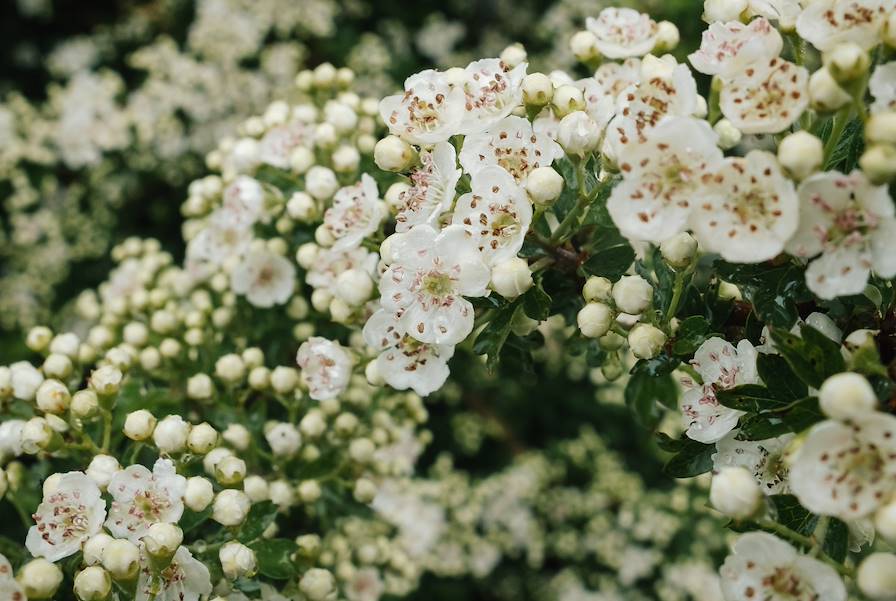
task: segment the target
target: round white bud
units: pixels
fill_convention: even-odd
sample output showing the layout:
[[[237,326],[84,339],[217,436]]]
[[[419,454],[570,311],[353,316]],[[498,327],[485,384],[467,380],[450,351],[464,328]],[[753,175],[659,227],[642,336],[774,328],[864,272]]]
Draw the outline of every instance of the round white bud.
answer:
[[[58,414],[62,413],[68,409],[71,398],[68,388],[61,381],[50,379],[43,381],[37,389],[35,395],[35,401],[38,408],[45,413]]]
[[[244,492],[233,489],[226,489],[217,494],[213,502],[212,519],[224,526],[238,526],[244,522],[251,506],[251,502],[248,496]]]
[[[315,503],[320,497],[322,492],[319,483],[315,480],[307,480],[300,483],[297,489],[298,494],[301,500],[306,503]]]
[[[277,480],[270,483],[269,488],[269,493],[270,499],[274,504],[283,509],[289,508],[294,505],[296,501],[295,492],[295,488],[290,482],[283,480]]]
[[[810,76],[809,83],[809,94],[812,107],[818,111],[825,112],[835,111],[852,101],[852,97],[844,90],[843,90],[827,68],[823,67],[817,70]]]
[[[149,439],[152,435],[156,426],[157,420],[150,411],[141,409],[130,413],[126,416],[123,431],[128,438],[135,441],[144,441]]]
[[[599,276],[590,276],[583,287],[582,295],[587,302],[598,301],[609,301],[612,297],[612,289],[613,285],[611,281],[607,278]]]
[[[526,180],[525,185],[527,193],[534,204],[547,207],[552,205],[559,197],[563,191],[564,179],[556,170],[551,167],[538,167],[530,172]]]
[[[49,347],[51,353],[63,354],[68,356],[73,359],[77,358],[80,340],[76,334],[70,332],[56,335],[52,340]]]
[[[223,573],[228,579],[233,580],[242,577],[250,577],[255,574],[257,567],[257,563],[255,553],[252,549],[236,541],[231,541],[222,546],[219,552],[219,560],[221,564]]]
[[[286,205],[286,211],[289,216],[297,221],[304,223],[309,223],[313,221],[317,218],[318,212],[316,201],[307,193],[302,191],[297,191],[292,194]]]
[[[833,78],[839,82],[848,82],[858,78],[867,72],[871,62],[867,51],[854,42],[844,42],[837,45],[823,54],[823,62]]]
[[[335,286],[335,295],[346,303],[351,306],[360,306],[369,299],[373,291],[373,282],[370,276],[364,271],[360,269],[354,268],[345,271],[339,274],[336,279]]]
[[[225,486],[231,486],[236,485],[242,482],[247,472],[247,466],[244,460],[234,455],[230,454],[220,459],[214,467],[214,474],[218,483]]]
[[[353,494],[354,499],[360,503],[367,504],[371,503],[376,496],[377,491],[376,486],[372,481],[366,478],[359,478],[356,482],[354,487]]]
[[[265,429],[265,437],[274,455],[282,457],[290,457],[296,454],[301,446],[301,436],[296,426],[290,423],[282,422],[273,424],[271,427]]]
[[[389,135],[378,141],[374,149],[374,159],[377,166],[385,171],[394,172],[403,172],[409,170],[417,161],[417,152],[412,146],[397,136],[393,135]]]
[[[308,270],[313,266],[317,259],[320,249],[320,247],[315,243],[309,242],[301,245],[296,252],[296,261],[303,269]]]
[[[168,561],[172,558],[183,541],[183,532],[181,528],[174,524],[166,522],[157,522],[149,526],[146,533],[141,539],[148,554],[152,557]]]
[[[222,438],[236,449],[242,451],[247,450],[251,442],[251,435],[247,428],[241,424],[232,423],[227,426],[222,435]]]
[[[138,547],[133,543],[125,539],[113,539],[106,544],[102,552],[102,565],[111,575],[116,580],[130,580],[136,577],[139,570],[140,562],[140,552]]]
[[[199,454],[205,454],[217,446],[218,437],[218,433],[215,428],[206,422],[191,427],[187,440],[187,446],[191,452]]]
[[[320,568],[311,568],[304,573],[299,583],[299,590],[311,601],[328,601],[336,589],[336,583],[333,574],[328,570]]]
[[[662,21],[658,23],[656,43],[653,53],[658,54],[670,51],[676,48],[680,41],[680,33],[678,27],[673,23],[669,21]]]
[[[888,542],[892,545],[896,540],[896,500],[891,500],[890,502],[880,507],[874,515],[874,523],[875,531]]]
[[[214,390],[213,383],[210,377],[204,373],[200,373],[192,376],[187,380],[187,394],[188,398],[196,400],[206,400],[212,397]]]
[[[553,84],[548,76],[542,73],[535,72],[525,76],[522,83],[523,100],[526,105],[530,106],[541,107],[551,102],[554,92]]]
[[[89,566],[101,564],[102,559],[102,552],[105,547],[114,538],[104,532],[100,532],[85,541],[82,548],[82,554],[83,562]]]
[[[234,353],[230,353],[223,356],[218,359],[215,364],[215,375],[222,380],[230,384],[239,383],[245,376],[245,365],[241,357]]]
[[[859,161],[859,165],[872,182],[879,184],[885,184],[896,178],[896,145],[886,144],[874,144],[866,148]]]
[[[523,45],[518,43],[509,45],[500,53],[499,58],[505,65],[511,69],[521,64],[527,60],[527,53]]]
[[[30,454],[35,454],[42,450],[48,449],[54,440],[54,432],[46,419],[39,417],[35,417],[28,420],[22,428],[21,433],[21,447],[24,452]]]
[[[762,498],[762,493],[751,472],[742,467],[725,466],[721,468],[719,472],[713,475],[710,490],[710,502],[712,506],[726,516],[736,519],[744,519],[753,515],[759,508]]]
[[[875,601],[893,601],[896,597],[896,554],[882,552],[876,552],[865,558],[859,566],[857,574],[857,584],[862,593]]]
[[[48,349],[48,347],[53,337],[52,331],[48,328],[44,326],[37,326],[28,331],[25,342],[26,346],[35,353],[41,353]]]
[[[586,29],[575,33],[570,39],[569,47],[576,59],[582,62],[587,62],[600,57],[600,52],[598,48],[598,41],[595,35]]]
[[[114,475],[121,469],[118,460],[113,456],[104,454],[100,454],[93,457],[86,470],[86,475],[96,483],[99,488],[104,489],[106,488]]]
[[[567,153],[582,157],[596,149],[600,141],[602,133],[599,125],[584,111],[579,110],[570,113],[561,119],[558,128],[558,142]]]
[[[45,375],[52,378],[66,378],[71,375],[73,368],[72,361],[68,356],[54,353],[49,355],[44,362],[42,369]]]
[[[214,491],[212,483],[204,477],[198,476],[187,478],[184,496],[184,504],[191,510],[195,512],[200,512],[205,510],[212,501],[214,497]]]
[[[597,338],[603,336],[609,331],[613,324],[615,317],[613,310],[604,303],[596,302],[589,302],[577,313],[577,325],[584,336],[590,338]]]
[[[305,179],[306,191],[313,197],[319,200],[326,200],[332,197],[339,188],[339,184],[334,172],[328,168],[316,165],[309,169],[305,175]]]
[[[878,401],[873,389],[866,378],[856,373],[850,372],[843,372],[831,376],[824,381],[818,393],[820,407],[825,414],[833,419],[846,420],[873,412],[877,406]]]
[[[780,163],[795,179],[800,180],[804,179],[821,167],[824,153],[823,144],[819,138],[805,131],[799,131],[785,137],[780,143],[778,149],[778,158]]]
[[[637,358],[648,359],[655,357],[662,349],[666,341],[666,335],[660,330],[653,325],[640,323],[634,326],[628,335],[628,340],[629,346],[632,352]]]
[[[327,427],[326,421],[321,411],[317,409],[312,409],[307,412],[300,422],[299,426],[302,433],[310,438],[316,438],[323,434]]]
[[[106,396],[115,394],[119,391],[123,376],[122,372],[117,368],[110,365],[106,365],[98,368],[91,373],[89,385],[97,394]]]
[[[713,128],[718,137],[718,146],[723,149],[730,149],[735,147],[741,142],[743,135],[741,131],[733,125],[730,120],[722,118],[713,127]]]
[[[865,134],[866,140],[872,143],[879,143],[896,145],[896,111],[871,114],[865,124]]]
[[[704,11],[702,17],[705,22],[712,23],[719,21],[727,22],[739,19],[741,14],[749,7],[749,0],[704,0]]]
[[[653,296],[653,289],[650,283],[639,275],[623,276],[613,287],[612,294],[613,299],[618,309],[625,313],[636,315],[641,313],[650,306]]]
[[[178,415],[169,415],[158,422],[153,432],[153,441],[159,451],[165,454],[179,453],[185,450],[190,428],[190,424]]]
[[[491,277],[491,288],[506,299],[514,299],[527,291],[533,284],[532,275],[526,260],[518,257],[513,257],[499,263],[493,267]]]
[[[263,477],[256,475],[250,475],[245,478],[243,482],[243,490],[249,498],[252,503],[256,503],[269,499],[269,489],[267,481]]]
[[[697,252],[697,241],[692,235],[686,232],[682,232],[666,240],[661,244],[660,249],[663,257],[668,264],[674,268],[678,269],[682,269],[691,264]]]
[[[54,597],[63,579],[63,573],[59,567],[43,558],[38,558],[28,562],[20,569],[17,579],[25,594],[28,599],[49,599]]]

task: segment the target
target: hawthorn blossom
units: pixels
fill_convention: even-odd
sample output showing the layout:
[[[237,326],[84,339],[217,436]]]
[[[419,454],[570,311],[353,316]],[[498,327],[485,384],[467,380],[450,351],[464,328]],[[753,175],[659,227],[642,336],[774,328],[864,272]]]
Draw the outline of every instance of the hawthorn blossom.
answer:
[[[14,571],[9,561],[4,555],[0,554],[0,600],[7,601],[26,601],[26,597],[21,587],[15,578]]]
[[[750,0],[749,6],[747,11],[750,16],[760,16],[772,21],[777,21],[780,28],[787,30],[792,30],[795,25],[796,21],[803,9],[801,0]]]
[[[727,261],[743,263],[756,263],[771,259],[781,253],[798,226],[799,202],[792,181],[783,174],[775,155],[764,151],[752,151],[744,157],[731,157],[707,171],[702,179],[703,185],[698,189],[694,199],[694,211],[691,218],[691,226],[702,247],[709,252],[717,252]]]
[[[315,336],[310,338],[299,347],[296,358],[297,363],[301,369],[301,378],[308,388],[310,398],[317,400],[324,400],[338,397],[347,387],[351,376],[352,366],[352,358],[340,344],[322,337]]]
[[[896,417],[883,413],[874,412],[845,422],[827,420],[814,426],[798,450],[790,471],[790,485],[801,504],[813,513],[838,517],[846,521],[866,517],[889,499],[896,489]]]
[[[454,345],[424,343],[407,334],[403,329],[401,320],[386,310],[380,309],[369,318],[364,327],[363,332],[366,343],[379,353],[376,359],[378,371],[388,385],[398,390],[412,389],[421,396],[426,396],[442,387],[449,375],[447,363],[454,354]]]
[[[289,169],[292,152],[299,146],[312,147],[313,143],[313,132],[307,124],[299,122],[295,122],[274,127],[264,134],[258,144],[258,159],[262,162],[281,169]]]
[[[381,276],[380,287],[382,307],[399,316],[404,331],[421,342],[449,345],[460,343],[472,330],[474,318],[473,306],[464,296],[476,297],[486,295],[490,272],[475,245],[471,243],[465,228],[454,224],[439,232],[427,225],[418,225],[393,240],[392,251],[395,260]]]
[[[550,166],[553,161],[563,157],[563,150],[557,143],[548,137],[534,132],[531,124],[527,119],[515,116],[508,116],[487,130],[477,134],[466,136],[459,158],[463,168],[473,179],[488,166],[496,165],[502,168],[518,182],[523,182],[530,171],[537,168]]]
[[[716,442],[716,452],[712,456],[714,471],[729,466],[742,467],[751,472],[765,495],[782,494],[789,492],[787,479],[789,471],[784,456],[788,446],[796,435],[790,434],[759,441],[741,440],[737,438],[737,431],[733,431]]]
[[[609,213],[622,234],[632,240],[650,241],[659,244],[685,229],[692,207],[693,197],[703,185],[702,176],[705,170],[712,168],[724,158],[716,144],[717,136],[707,122],[687,117],[676,117],[668,119],[652,130],[644,143],[634,143],[624,146],[617,160],[624,179],[612,191],[607,203]]]
[[[810,263],[806,273],[806,281],[810,290],[821,298],[830,299],[844,295],[859,294],[864,290],[871,271],[886,279],[896,276],[896,255],[893,251],[893,241],[896,236],[896,212],[886,185],[874,186],[862,171],[856,170],[847,175],[835,171],[814,174],[799,186],[800,212],[799,228],[787,245],[787,252],[799,257],[810,258],[821,255]]]
[[[141,563],[137,585],[135,601],[198,601],[201,597],[212,594],[212,586],[209,570],[203,563],[193,557],[187,547],[179,546],[170,564],[159,572],[156,572],[145,554],[141,556]]]
[[[447,142],[442,142],[435,145],[432,150],[425,150],[420,153],[420,166],[410,176],[412,184],[410,188],[402,192],[399,198],[401,205],[395,218],[397,232],[404,232],[415,225],[422,224],[435,225],[440,215],[450,209],[454,200],[455,188],[463,172],[456,165],[456,152],[453,145]]]
[[[265,250],[257,250],[249,253],[231,273],[231,289],[238,294],[245,295],[247,300],[254,306],[265,308],[284,303],[290,298],[294,290],[296,271],[291,261],[275,253]]]
[[[827,51],[842,43],[855,43],[868,50],[879,44],[881,31],[887,18],[896,8],[896,0],[814,0],[807,4],[796,21],[796,30],[800,37],[810,42],[820,51]]]
[[[484,131],[494,126],[508,115],[515,108],[520,105],[522,98],[522,81],[526,74],[527,63],[522,63],[511,69],[499,59],[482,59],[470,63],[465,69],[463,88],[465,96],[464,109],[465,113],[460,128],[455,132],[467,135]]]
[[[186,254],[187,264],[201,269],[205,267],[222,267],[234,259],[239,259],[245,254],[254,238],[251,227],[247,227],[245,223],[233,218],[228,212],[217,209],[208,219],[204,227],[187,244]]]
[[[689,378],[682,379],[682,384],[685,389],[681,402],[681,406],[687,437],[706,444],[717,442],[734,429],[739,418],[744,412],[726,407],[719,403],[714,392],[718,390],[726,390],[745,384],[757,384],[759,380],[756,364],[757,352],[749,340],[741,340],[736,347],[722,338],[714,337],[704,342],[697,350],[691,363],[702,379],[702,384],[698,384]]]
[[[621,8],[609,7],[603,9],[597,17],[589,17],[586,21],[586,27],[595,37],[597,41],[597,47],[604,57],[615,59],[644,56],[652,51],[657,42],[658,24],[647,15],[630,8]]]
[[[745,134],[778,133],[790,127],[802,114],[809,104],[808,86],[809,74],[805,68],[775,56],[766,62],[748,66],[741,73],[726,81],[721,90],[719,100],[721,112],[739,130]]]
[[[105,526],[116,538],[126,538],[136,544],[147,532],[151,524],[159,522],[177,523],[184,510],[183,498],[186,487],[186,478],[176,473],[175,464],[169,459],[159,459],[155,462],[152,473],[144,465],[134,464],[120,471],[110,480],[107,490],[113,499]]]
[[[593,77],[603,95],[608,96],[614,100],[624,91],[640,82],[641,74],[641,58],[628,58],[621,62],[614,62],[608,61],[601,64],[596,70]]]
[[[332,248],[338,251],[358,246],[363,239],[376,231],[386,215],[385,207],[379,198],[376,181],[365,172],[355,185],[343,187],[334,196],[332,206],[324,213],[324,225],[335,238]]]
[[[896,111],[896,61],[892,61],[879,66],[875,68],[869,80],[869,89],[874,101],[870,107],[872,113],[883,113]]]
[[[518,186],[511,175],[499,166],[488,166],[479,171],[472,181],[472,190],[458,199],[452,219],[452,223],[463,227],[469,237],[482,254],[483,258],[488,265],[493,265],[515,256],[520,250],[532,219],[532,207],[522,187]]]
[[[408,78],[404,85],[405,93],[384,98],[379,105],[380,115],[391,133],[400,137],[409,143],[427,145],[445,141],[458,132],[466,112],[465,107],[466,101],[464,91],[449,84],[443,73],[433,70],[425,70]]]
[[[128,258],[120,263],[111,273],[107,281],[99,285],[99,294],[104,303],[111,303],[118,300],[128,298],[145,284],[147,279],[147,271],[143,267],[140,261],[135,258]]]
[[[264,211],[264,191],[260,182],[249,176],[243,175],[236,178],[234,182],[227,186],[223,192],[222,205],[224,214],[237,223],[249,228],[262,218]]]
[[[616,114],[616,100],[617,94],[608,93],[600,82],[595,77],[578,80],[573,84],[582,91],[585,104],[585,113],[604,131],[609,123]],[[627,82],[620,81],[615,82],[620,85]]]
[[[29,530],[24,544],[34,557],[43,557],[50,561],[56,561],[79,551],[83,542],[101,530],[106,514],[106,504],[96,483],[82,472],[69,472],[62,475],[57,485],[50,491],[46,491],[43,499],[32,517],[35,523]]]
[[[356,269],[365,272],[373,277],[376,272],[379,256],[360,246],[344,250],[338,250],[331,248],[321,249],[305,277],[306,283],[316,289],[322,289],[335,295],[335,288],[336,280],[341,273],[352,269]]]
[[[717,22],[712,24],[703,32],[700,49],[688,56],[696,71],[710,75],[718,75],[723,78],[730,78],[742,72],[750,66],[759,63],[765,63],[778,56],[783,48],[783,38],[766,18],[756,18],[747,25],[737,20],[725,23]]]
[[[725,601],[752,601],[786,599],[809,601],[846,601],[847,593],[844,584],[835,570],[821,561],[801,554],[790,544],[767,532],[749,532],[740,536],[733,545],[732,552],[726,559],[720,570],[722,589]]]

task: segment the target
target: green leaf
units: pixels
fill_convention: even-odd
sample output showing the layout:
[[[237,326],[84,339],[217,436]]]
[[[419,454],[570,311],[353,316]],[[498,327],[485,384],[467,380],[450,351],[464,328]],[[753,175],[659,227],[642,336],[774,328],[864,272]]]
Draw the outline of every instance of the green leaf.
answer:
[[[848,526],[842,521],[836,518],[829,518],[828,526],[826,531],[822,548],[825,553],[832,559],[838,562],[843,562],[846,558],[848,550],[849,534]]]
[[[858,161],[864,149],[863,123],[860,118],[856,118],[846,125],[834,149],[825,165],[824,170],[837,170],[843,173],[849,173],[858,165]]]
[[[634,261],[635,257],[634,249],[625,241],[617,244],[596,250],[580,267],[580,271],[586,276],[600,276],[615,280],[624,275]]]
[[[210,506],[200,512],[195,512],[189,509],[185,509],[181,518],[178,523],[184,533],[187,533],[193,530],[205,522],[210,516],[212,512],[212,507]]]
[[[694,315],[681,321],[672,346],[672,352],[676,355],[692,355],[699,347],[703,342],[712,336],[711,329],[709,322],[702,316]]]
[[[519,305],[513,304],[500,309],[497,313],[478,334],[474,343],[473,349],[476,354],[487,355],[487,366],[490,372],[494,372],[499,364],[500,354],[510,332],[514,313],[519,309]]]
[[[727,390],[715,391],[716,398],[720,404],[730,408],[752,413],[761,413],[765,411],[774,411],[783,409],[790,405],[788,401],[778,398],[765,386],[753,384],[746,384]]]
[[[292,560],[291,555],[298,549],[294,541],[286,539],[266,539],[257,541],[247,546],[255,552],[259,573],[271,579],[284,580],[291,578],[296,574],[296,567]]]
[[[798,378],[813,388],[820,388],[825,379],[830,376],[845,370],[845,363],[840,351],[840,345],[827,337],[817,330],[807,325],[801,325],[801,337],[779,328],[772,329],[771,336],[775,343],[777,349],[788,363]]]
[[[712,470],[712,457],[717,447],[713,444],[706,444],[683,438],[680,450],[671,458],[667,462],[664,467],[664,472],[671,477],[678,478],[687,478],[696,476]]]
[[[758,415],[748,415],[741,418],[739,424],[739,436],[751,441],[759,441],[777,437],[791,432],[791,428],[778,416],[774,414],[762,414]]]
[[[523,309],[526,315],[532,319],[539,321],[546,319],[550,315],[551,303],[551,297],[544,291],[540,282],[536,282],[521,298]]]
[[[796,497],[792,495],[773,495],[768,498],[774,508],[777,522],[796,532],[805,536],[809,536],[814,532],[819,518],[801,506]]]
[[[277,506],[270,501],[263,501],[258,503],[253,504],[244,523],[240,528],[236,537],[240,542],[247,543],[259,538],[269,525],[274,522],[277,514]]]
[[[808,394],[808,386],[797,378],[785,359],[778,355],[761,353],[757,356],[757,365],[758,373],[764,384],[777,397],[790,400],[795,400],[803,398]]]
[[[627,406],[631,409],[640,424],[649,429],[654,429],[663,415],[658,404],[677,403],[677,388],[671,375],[667,374],[662,376],[650,376],[644,371],[633,373],[626,386],[624,395]]]

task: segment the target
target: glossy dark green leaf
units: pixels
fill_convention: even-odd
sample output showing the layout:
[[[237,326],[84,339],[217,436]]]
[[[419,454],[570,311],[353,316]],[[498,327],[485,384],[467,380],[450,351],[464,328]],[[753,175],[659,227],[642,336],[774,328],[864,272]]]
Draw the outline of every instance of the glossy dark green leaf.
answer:
[[[536,282],[521,298],[522,305],[526,315],[532,319],[539,321],[546,319],[550,314],[551,302],[551,298],[543,289],[540,282]]]
[[[240,542],[247,543],[260,537],[270,524],[274,522],[277,514],[277,506],[273,503],[269,501],[263,501],[252,505],[245,521],[237,533],[237,538]]]
[[[760,353],[757,359],[758,374],[768,389],[776,396],[784,399],[795,400],[806,397],[808,390],[806,384],[797,378],[787,361],[779,355]]]
[[[808,325],[801,325],[801,337],[779,328],[772,329],[771,335],[779,352],[788,363],[798,378],[811,387],[820,388],[821,384],[830,376],[845,370],[845,363],[840,351],[840,345]]]
[[[673,354],[681,356],[692,355],[699,347],[703,342],[712,336],[710,324],[703,316],[695,315],[682,320],[676,333],[672,348]]]
[[[499,363],[501,351],[510,333],[512,320],[515,312],[519,309],[519,305],[510,305],[499,310],[477,336],[473,347],[475,354],[487,355],[487,366],[490,372],[494,372]]]
[[[296,567],[291,557],[298,547],[293,540],[285,539],[266,539],[257,541],[248,545],[255,553],[259,573],[271,579],[282,580],[288,579],[296,574]]]
[[[746,384],[727,390],[716,391],[716,398],[720,404],[730,408],[753,413],[760,413],[766,411],[776,411],[784,409],[789,405],[789,401],[778,398],[765,386],[753,384]]]
[[[211,506],[200,512],[195,512],[189,509],[185,509],[183,514],[178,524],[185,534],[193,530],[205,522],[210,516],[212,512],[212,507]]]
[[[795,496],[786,494],[780,495],[771,495],[769,499],[775,511],[775,518],[777,522],[796,532],[800,533],[804,536],[809,536],[814,532],[819,518],[801,506],[799,502]]]
[[[847,524],[836,518],[829,518],[829,520],[822,547],[823,551],[832,559],[838,562],[843,562],[846,558],[849,545],[849,530]]]
[[[682,439],[683,444],[676,454],[668,460],[664,467],[664,471],[668,476],[676,478],[690,478],[712,470],[712,456],[716,451],[715,444],[706,444],[688,439]]]
[[[627,271],[634,261],[635,257],[634,249],[626,242],[596,250],[579,268],[584,276],[600,276],[615,280],[622,276]]]

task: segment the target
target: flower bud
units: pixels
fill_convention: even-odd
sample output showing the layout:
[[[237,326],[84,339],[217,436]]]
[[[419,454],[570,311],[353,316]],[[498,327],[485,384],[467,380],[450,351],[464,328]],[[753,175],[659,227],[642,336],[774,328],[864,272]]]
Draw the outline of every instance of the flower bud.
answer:
[[[653,289],[651,285],[639,275],[623,276],[613,287],[612,296],[614,301],[618,309],[625,313],[636,315],[641,313],[650,306],[653,296]]]
[[[845,42],[837,45],[823,55],[823,62],[833,78],[839,83],[848,82],[858,78],[865,74],[870,66],[870,58],[867,51],[854,42]]]
[[[511,300],[516,298],[532,287],[533,283],[532,275],[526,260],[518,257],[514,257],[499,263],[493,267],[491,277],[491,288],[500,295]]]
[[[92,459],[86,470],[86,475],[94,481],[100,489],[105,489],[114,475],[121,469],[118,460],[113,456],[102,454],[98,454]]]
[[[809,80],[809,94],[812,108],[818,111],[825,112],[830,112],[835,111],[853,100],[845,90],[843,90],[827,68],[823,67],[815,71],[811,76]]]
[[[138,547],[127,539],[112,539],[104,548],[102,552],[102,565],[110,574],[116,580],[121,580],[125,581],[133,579],[137,574],[139,570],[140,561],[140,553]]]
[[[628,338],[629,346],[632,352],[637,358],[644,359],[649,359],[655,357],[662,349],[666,341],[666,337],[664,333],[656,327],[649,324],[640,323],[635,325],[629,333]]]
[[[316,202],[308,193],[301,191],[297,191],[292,194],[286,205],[287,214],[297,221],[304,223],[310,223],[316,219],[318,215],[318,211]]]
[[[275,456],[282,457],[290,457],[295,455],[298,451],[301,445],[301,436],[296,426],[290,423],[281,422],[272,425],[270,428],[265,428],[265,437]]]
[[[833,419],[846,420],[873,412],[879,402],[869,382],[861,375],[851,372],[844,372],[833,375],[824,381],[818,393],[820,407],[825,414]]]
[[[187,478],[184,496],[184,504],[190,509],[195,512],[200,512],[205,510],[212,501],[214,497],[214,490],[211,482],[205,478],[198,476]]]
[[[241,483],[247,472],[247,467],[244,460],[234,455],[228,455],[220,460],[215,466],[214,471],[215,477],[219,484],[226,486],[232,486]]]
[[[878,143],[896,145],[896,111],[878,113],[870,115],[865,125],[865,133],[866,141],[872,143]]]
[[[525,76],[522,83],[523,101],[528,106],[541,107],[551,102],[554,92],[553,84],[548,76],[542,73],[535,72]]]
[[[710,502],[712,506],[726,516],[736,519],[744,519],[753,515],[759,508],[762,498],[762,493],[752,474],[743,467],[729,467],[722,467],[720,471],[713,476],[710,489]]]
[[[778,158],[780,163],[795,180],[803,180],[822,166],[824,152],[821,140],[815,136],[805,131],[800,131],[789,135],[780,142],[778,149]]]
[[[404,172],[408,170],[417,162],[418,158],[416,150],[409,144],[397,136],[393,135],[389,135],[378,141],[374,149],[374,159],[377,166],[385,171],[394,172]]]
[[[692,235],[686,232],[682,232],[666,240],[660,246],[661,253],[665,261],[671,266],[676,269],[683,269],[690,265],[696,255],[697,249],[697,241]]]
[[[118,368],[110,366],[102,366],[92,372],[89,383],[91,388],[99,395],[103,396],[107,396],[115,394],[119,391],[123,376],[122,372]]]
[[[316,165],[308,170],[305,176],[306,191],[318,200],[326,200],[332,197],[339,188],[339,184],[333,171],[328,168]]]
[[[102,562],[102,551],[110,541],[115,539],[104,532],[100,532],[86,540],[82,548],[83,555],[83,561],[87,566],[98,565]]]
[[[218,434],[214,427],[206,422],[191,427],[187,440],[187,446],[191,452],[199,454],[205,454],[217,446]]]
[[[224,526],[238,526],[244,522],[251,506],[251,502],[247,495],[241,491],[233,489],[227,489],[220,492],[215,498],[213,504],[212,519]]]
[[[875,552],[865,558],[859,566],[857,574],[857,583],[860,590],[863,594],[875,601],[893,601],[896,588],[896,554],[881,552]]]
[[[299,590],[311,601],[327,601],[336,589],[335,579],[332,573],[328,570],[320,568],[312,568],[304,573],[299,583]]]
[[[327,427],[326,421],[320,410],[312,409],[301,419],[299,426],[302,433],[310,438],[317,438],[323,434]]]
[[[891,500],[890,502],[880,507],[874,515],[874,523],[875,531],[888,542],[892,545],[896,542],[896,500]]]
[[[73,590],[80,601],[105,601],[111,592],[112,583],[109,573],[101,567],[97,566],[90,566],[77,573],[74,579],[74,585]]]
[[[508,67],[511,69],[521,64],[527,60],[527,53],[522,44],[516,43],[508,46],[503,50],[499,56],[500,60]]]
[[[153,434],[157,421],[153,414],[144,408],[130,413],[126,416],[123,431],[128,438],[135,441],[144,441],[149,439]]]
[[[51,379],[47,379],[42,382],[35,393],[35,401],[38,408],[45,413],[60,414],[64,412],[68,409],[71,398],[68,388],[61,382]]]
[[[748,0],[705,0],[704,5],[704,11],[702,17],[705,22],[712,23],[720,21],[725,22],[739,20],[741,14],[748,8],[749,4]]]
[[[859,161],[860,166],[870,180],[876,184],[885,184],[896,178],[896,145],[886,144],[874,144],[866,148]]]
[[[158,522],[150,525],[146,533],[141,539],[147,552],[151,557],[160,561],[160,563],[167,563],[171,560],[183,541],[183,531],[177,525],[165,522]]]
[[[47,350],[53,337],[52,331],[48,328],[44,326],[37,326],[28,331],[25,342],[26,346],[32,351],[36,353],[42,353]]]
[[[88,419],[97,415],[99,411],[99,402],[95,393],[91,390],[85,389],[77,392],[72,396],[70,410],[73,416],[80,419]]]
[[[575,112],[583,111],[586,105],[585,104],[583,93],[579,88],[573,85],[561,85],[553,91],[552,102],[555,113],[558,117],[563,117]]]
[[[215,375],[226,383],[233,384],[240,382],[245,377],[245,365],[241,357],[233,352],[220,357],[216,362],[215,367]]]
[[[315,480],[305,480],[299,484],[297,491],[299,496],[304,503],[315,503],[320,497],[322,492],[319,483]]]
[[[161,453],[167,454],[178,453],[185,450],[190,428],[190,424],[178,415],[169,415],[158,422],[153,432],[153,442]]]
[[[606,334],[612,326],[615,318],[613,310],[605,304],[600,302],[589,302],[577,313],[577,325],[584,336],[590,338],[598,338]]]
[[[583,287],[582,293],[586,302],[599,301],[608,301],[611,299],[613,283],[607,278],[599,276],[590,276]]]
[[[282,394],[287,394],[294,391],[299,382],[299,375],[296,369],[290,367],[278,366],[271,372],[271,385],[275,392]]]
[[[354,499],[360,503],[367,504],[371,503],[375,497],[377,492],[376,486],[371,480],[364,478],[360,478],[356,481],[353,493]]]
[[[63,573],[59,567],[43,558],[38,558],[28,562],[20,569],[17,579],[25,594],[28,599],[48,599],[53,598],[63,579]]]
[[[257,563],[255,553],[252,549],[236,541],[231,541],[222,546],[219,552],[219,560],[221,564],[224,575],[230,580],[234,580],[241,577],[253,577],[257,568]]]
[[[21,435],[21,447],[24,452],[30,454],[35,454],[44,450],[50,450],[54,443],[57,436],[45,418],[35,417],[27,421],[22,428]]]
[[[44,362],[42,369],[45,375],[49,377],[64,379],[71,375],[73,368],[72,361],[68,356],[60,354],[50,354]]]
[[[528,176],[525,183],[526,190],[533,203],[545,207],[549,207],[558,199],[562,192],[564,184],[564,179],[556,170],[551,167],[540,167],[531,171]]]
[[[713,128],[718,137],[718,146],[723,149],[731,149],[738,145],[741,141],[743,136],[741,131],[737,128],[727,119],[722,118],[713,127]]]
[[[600,57],[600,52],[597,45],[598,41],[595,35],[586,29],[575,33],[570,40],[570,49],[577,60],[586,63]]]
[[[673,23],[669,21],[662,21],[658,23],[656,43],[653,53],[658,55],[675,49],[678,45],[680,41],[680,33],[678,27]]]
[[[563,117],[558,126],[558,142],[568,154],[575,155],[582,157],[596,149],[600,141],[602,133],[598,124],[584,111],[575,111]]]
[[[339,298],[352,307],[356,307],[361,305],[369,299],[373,291],[373,282],[369,275],[364,271],[360,269],[349,269],[337,275],[335,286],[335,293]]]

